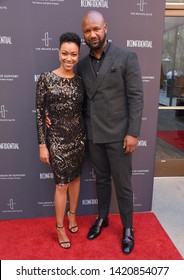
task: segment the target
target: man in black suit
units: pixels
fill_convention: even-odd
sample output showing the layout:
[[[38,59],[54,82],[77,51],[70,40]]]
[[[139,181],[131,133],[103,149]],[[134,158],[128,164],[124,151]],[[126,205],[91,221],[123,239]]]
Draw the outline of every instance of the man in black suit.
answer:
[[[87,106],[86,107],[86,122],[90,156],[96,175],[96,186],[98,202],[98,217],[90,229],[87,237],[90,240],[94,239],[100,235],[102,228],[108,226],[108,218],[111,195],[111,175],[114,182],[123,230],[122,249],[125,254],[130,254],[134,246],[134,238],[132,221],[133,211],[133,194],[131,182],[132,168],[132,154],[135,150],[137,146],[142,118],[143,104],[143,94],[141,74],[136,54],[116,47],[106,40],[107,29],[107,25],[102,14],[96,11],[90,11],[82,18],[82,28],[84,36],[84,40],[90,49],[90,53],[79,62],[78,67],[78,71],[82,78],[86,89]]]

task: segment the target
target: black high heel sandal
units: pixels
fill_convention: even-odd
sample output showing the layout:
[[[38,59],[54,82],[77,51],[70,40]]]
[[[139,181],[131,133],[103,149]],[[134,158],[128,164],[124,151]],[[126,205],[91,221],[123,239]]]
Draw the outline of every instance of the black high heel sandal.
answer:
[[[70,241],[64,241],[60,242],[59,240],[59,245],[64,249],[68,249],[72,246],[71,245]],[[58,233],[58,241],[59,239],[59,232],[60,234],[59,229],[63,229],[64,227],[65,226],[60,226],[56,224],[56,228]]]
[[[69,228],[69,231],[73,234],[77,233],[78,231],[78,225],[74,225],[76,226],[71,226],[73,227]],[[67,211],[68,220],[69,218],[70,213],[71,215],[75,215],[76,213],[75,212],[71,212],[69,208]],[[76,229],[77,228],[77,230],[73,230]]]

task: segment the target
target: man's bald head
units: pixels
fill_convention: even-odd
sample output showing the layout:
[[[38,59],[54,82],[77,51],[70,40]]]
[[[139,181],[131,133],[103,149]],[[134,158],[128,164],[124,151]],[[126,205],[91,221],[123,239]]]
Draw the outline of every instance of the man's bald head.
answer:
[[[88,11],[84,16],[82,20],[82,28],[86,21],[92,20],[96,20],[98,22],[102,24],[105,24],[104,16],[99,12],[97,11],[91,10],[93,11]]]
[[[101,52],[104,48],[106,44],[107,24],[106,24],[103,16],[100,12],[94,11],[88,11],[84,16],[82,20],[82,30],[84,35],[84,39],[89,48],[93,51],[97,51]]]

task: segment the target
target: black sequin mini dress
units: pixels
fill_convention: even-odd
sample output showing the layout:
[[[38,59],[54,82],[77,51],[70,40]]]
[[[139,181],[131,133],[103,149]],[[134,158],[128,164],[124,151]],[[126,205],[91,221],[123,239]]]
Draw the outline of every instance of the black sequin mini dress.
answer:
[[[80,175],[85,155],[85,143],[86,139],[85,130],[85,126],[82,112],[84,93],[83,84],[81,78],[77,75],[71,78],[63,78],[52,72],[46,72],[41,74],[37,84],[36,93],[36,116],[38,140],[38,144],[46,144],[49,151],[51,168],[53,172],[56,184],[64,185],[74,180]],[[45,112],[48,111],[51,122],[50,128],[46,128],[45,119]]]

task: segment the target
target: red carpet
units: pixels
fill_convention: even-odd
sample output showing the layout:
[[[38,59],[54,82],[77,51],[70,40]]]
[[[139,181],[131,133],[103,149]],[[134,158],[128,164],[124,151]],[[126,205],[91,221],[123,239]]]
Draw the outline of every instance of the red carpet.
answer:
[[[159,131],[157,132],[157,136],[159,137],[168,143],[179,149],[184,152],[184,130],[177,130],[175,131]]]
[[[55,230],[55,218],[39,218],[18,220],[2,221],[0,223],[0,256],[1,260],[67,260],[71,259],[76,260],[133,260],[181,260],[183,259],[170,239],[153,213],[134,213],[135,247],[131,254],[127,256],[122,253],[121,248],[121,238],[122,234],[121,223],[118,215],[110,215],[109,220],[110,222],[108,227],[103,230],[101,235],[96,239],[91,241],[87,240],[86,235],[88,230],[95,218],[94,216],[82,216],[78,217],[79,232],[76,235],[68,234],[72,243],[72,247],[68,250],[60,248],[57,242],[57,236]]]

